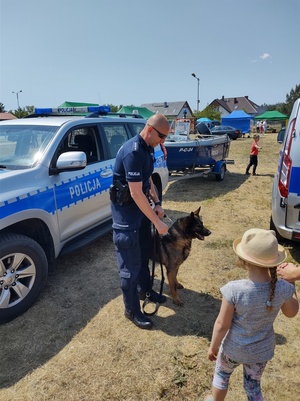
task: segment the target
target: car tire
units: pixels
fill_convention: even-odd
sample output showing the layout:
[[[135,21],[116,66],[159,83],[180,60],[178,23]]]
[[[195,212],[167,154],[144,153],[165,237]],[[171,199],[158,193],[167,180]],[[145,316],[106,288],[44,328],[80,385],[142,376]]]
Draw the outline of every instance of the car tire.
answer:
[[[2,234],[0,237],[0,323],[4,323],[13,319],[25,312],[36,300],[41,292],[47,278],[48,272],[48,262],[44,251],[40,245],[32,239],[23,235],[17,234]]]

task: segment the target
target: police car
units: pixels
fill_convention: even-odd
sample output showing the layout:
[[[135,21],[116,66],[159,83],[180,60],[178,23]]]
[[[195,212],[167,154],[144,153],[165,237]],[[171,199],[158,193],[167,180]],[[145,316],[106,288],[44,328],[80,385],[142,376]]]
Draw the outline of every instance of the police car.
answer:
[[[272,194],[272,212],[270,226],[276,232],[279,239],[286,239],[296,241],[300,241],[300,156],[300,98],[294,104],[288,123],[280,152],[278,168],[274,178]]]
[[[46,280],[48,272],[54,268],[56,257],[79,248],[111,230],[111,213],[109,195],[109,188],[112,182],[113,169],[116,153],[123,143],[141,131],[147,121],[137,115],[111,113],[107,106],[59,109],[36,109],[34,114],[26,118],[0,122],[0,313],[0,322],[9,321],[26,311],[38,297]],[[155,150],[155,168],[152,178],[160,196],[168,181],[168,172],[164,153],[159,146]]]

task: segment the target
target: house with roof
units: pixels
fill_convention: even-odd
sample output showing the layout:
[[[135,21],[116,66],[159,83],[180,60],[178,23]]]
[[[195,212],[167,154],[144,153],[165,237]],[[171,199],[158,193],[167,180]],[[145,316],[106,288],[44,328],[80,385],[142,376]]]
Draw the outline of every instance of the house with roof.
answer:
[[[9,120],[16,119],[17,117],[11,113],[7,112],[2,112],[4,113],[0,113],[0,121]]]
[[[175,102],[164,102],[152,103],[142,104],[141,107],[145,107],[151,111],[155,114],[159,113],[165,115],[171,127],[173,126],[176,119],[181,118],[190,118],[193,124],[193,120],[194,121],[192,109],[190,107],[187,101],[177,101]],[[192,123],[191,126],[192,128]]]
[[[221,99],[214,99],[208,106],[215,108],[221,113],[221,117],[225,117],[234,111],[241,110],[254,117],[266,111],[260,106],[258,106],[254,101],[250,100],[248,96],[240,97],[227,98],[223,95]]]

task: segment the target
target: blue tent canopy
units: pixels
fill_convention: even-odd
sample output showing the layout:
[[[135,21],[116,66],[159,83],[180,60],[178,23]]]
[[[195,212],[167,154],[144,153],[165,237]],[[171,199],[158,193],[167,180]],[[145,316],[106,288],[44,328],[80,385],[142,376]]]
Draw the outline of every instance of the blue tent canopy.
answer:
[[[212,120],[208,118],[204,117],[197,119],[197,123],[198,122],[210,123]]]
[[[222,117],[222,125],[226,125],[231,126],[237,129],[240,129],[243,133],[247,133],[250,132],[250,122],[254,117],[250,115],[249,115],[242,110],[237,110],[224,117]]]

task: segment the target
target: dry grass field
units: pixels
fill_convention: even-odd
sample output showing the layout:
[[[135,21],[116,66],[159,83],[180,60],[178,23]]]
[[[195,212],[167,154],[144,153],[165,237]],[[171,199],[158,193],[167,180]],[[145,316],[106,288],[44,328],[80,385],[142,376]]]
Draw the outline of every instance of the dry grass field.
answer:
[[[140,330],[124,318],[122,301],[111,234],[72,255],[59,260],[56,272],[50,277],[40,299],[27,313],[11,322],[0,327],[0,400],[11,401],[183,401],[200,401],[209,392],[214,365],[205,358],[214,322],[220,306],[220,287],[230,280],[245,277],[246,272],[236,267],[236,258],[232,250],[232,241],[250,227],[269,228],[271,191],[273,176],[277,166],[279,146],[276,141],[276,134],[268,134],[259,141],[263,149],[259,156],[258,176],[245,176],[245,167],[248,162],[252,139],[244,138],[232,142],[229,157],[236,162],[229,165],[224,181],[218,183],[213,176],[171,182],[165,192],[163,205],[168,216],[173,220],[194,210],[200,205],[204,223],[213,233],[203,241],[194,240],[191,255],[180,268],[179,277],[185,288],[179,292],[185,306],[180,308],[174,305],[169,297],[166,303],[159,308],[157,315],[153,317],[154,329],[150,331]],[[279,314],[275,326],[277,346],[275,356],[267,366],[262,382],[265,401],[300,400],[300,315],[290,320]],[[232,377],[227,401],[246,401],[242,384],[242,371],[239,367]],[[287,248],[289,261],[300,263],[299,244],[283,243]],[[155,285],[159,286],[160,276],[158,267]],[[169,296],[167,281],[163,291]]]

